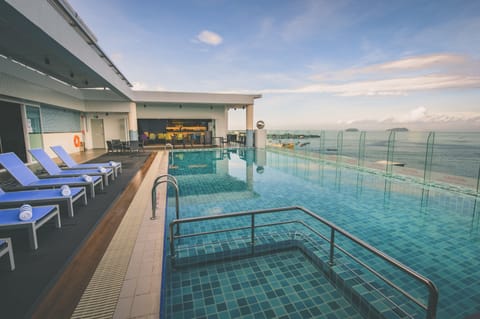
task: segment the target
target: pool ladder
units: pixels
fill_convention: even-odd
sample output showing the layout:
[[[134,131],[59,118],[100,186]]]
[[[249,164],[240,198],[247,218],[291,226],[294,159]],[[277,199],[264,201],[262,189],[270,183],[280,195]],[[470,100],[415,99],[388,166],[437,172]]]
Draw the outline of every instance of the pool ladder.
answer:
[[[176,219],[179,219],[179,191],[178,182],[176,178],[172,175],[168,174],[164,174],[157,177],[154,182],[153,185],[151,193],[152,203],[152,217],[149,219],[153,220],[157,219],[156,213],[157,199],[157,186],[161,185],[161,184],[165,183],[173,185],[175,190],[176,206]],[[178,226],[177,228],[177,233],[178,231]]]

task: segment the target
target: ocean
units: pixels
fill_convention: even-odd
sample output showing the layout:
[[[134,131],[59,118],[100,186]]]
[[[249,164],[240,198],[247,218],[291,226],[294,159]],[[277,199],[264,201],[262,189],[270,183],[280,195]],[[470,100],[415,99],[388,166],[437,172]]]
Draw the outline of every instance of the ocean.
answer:
[[[480,170],[480,132],[435,132],[431,150],[431,180],[455,184],[475,189],[478,187],[478,181]],[[303,152],[319,156],[341,156],[350,159],[349,163],[358,163],[359,151],[360,132],[307,130],[269,130],[267,145],[281,147],[297,152]],[[412,175],[422,178],[426,166],[427,140],[430,132],[421,132],[407,131],[405,132],[395,132],[393,155],[388,158],[399,166],[393,166],[393,173]],[[381,169],[380,163],[387,160],[388,143],[390,131],[367,131],[365,135],[364,166],[375,166]],[[321,142],[324,135],[324,146]]]

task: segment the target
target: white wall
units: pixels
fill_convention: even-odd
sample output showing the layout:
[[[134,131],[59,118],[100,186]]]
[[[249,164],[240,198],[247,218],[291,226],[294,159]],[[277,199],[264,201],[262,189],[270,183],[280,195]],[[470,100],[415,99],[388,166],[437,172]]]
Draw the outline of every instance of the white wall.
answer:
[[[113,139],[119,139],[123,141],[128,140],[128,114],[120,113],[108,113],[108,115],[105,113],[88,113],[85,118],[86,119],[85,136],[85,149],[92,149],[93,147],[91,126],[91,122],[90,122],[92,118],[99,119],[103,119],[105,141]],[[105,142],[105,148],[107,147]]]
[[[137,104],[137,118],[140,119],[210,119],[215,120],[215,131],[213,136],[226,137],[228,121],[227,120],[227,112],[224,106],[212,105],[214,106],[206,105],[194,105],[182,104],[182,108],[179,107],[180,104],[170,105],[146,104],[146,108],[141,104]]]
[[[52,157],[56,157],[55,152],[51,151],[50,146],[62,145],[68,153],[80,152],[80,147],[75,147],[74,142],[74,138],[77,134],[82,141],[82,136],[81,132],[77,132],[73,133],[43,133],[43,147],[46,152]]]
[[[128,113],[130,110],[130,103],[129,101],[123,102],[117,101],[119,102],[105,101],[86,101],[85,104],[85,111],[88,112],[113,112]]]

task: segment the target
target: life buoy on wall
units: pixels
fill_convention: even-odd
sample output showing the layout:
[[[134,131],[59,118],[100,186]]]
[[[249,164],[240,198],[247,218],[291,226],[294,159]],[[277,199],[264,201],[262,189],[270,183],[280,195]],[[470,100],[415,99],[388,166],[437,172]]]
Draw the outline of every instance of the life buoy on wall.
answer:
[[[80,147],[81,143],[80,138],[78,135],[75,135],[73,139],[74,145],[76,147]]]

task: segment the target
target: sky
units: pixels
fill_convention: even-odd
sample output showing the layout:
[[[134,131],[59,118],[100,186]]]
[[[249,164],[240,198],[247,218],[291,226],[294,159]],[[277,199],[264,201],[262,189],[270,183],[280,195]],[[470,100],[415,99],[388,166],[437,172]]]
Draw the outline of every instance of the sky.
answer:
[[[175,1],[155,0],[69,0],[70,4],[97,37],[98,43],[137,90],[262,94],[262,98],[255,100],[255,121],[264,120],[267,129],[344,129],[381,130],[393,127],[406,127],[412,130],[429,131],[480,131],[480,0],[399,1],[333,0],[182,0]],[[245,129],[245,110],[231,110],[229,114],[229,129]]]

